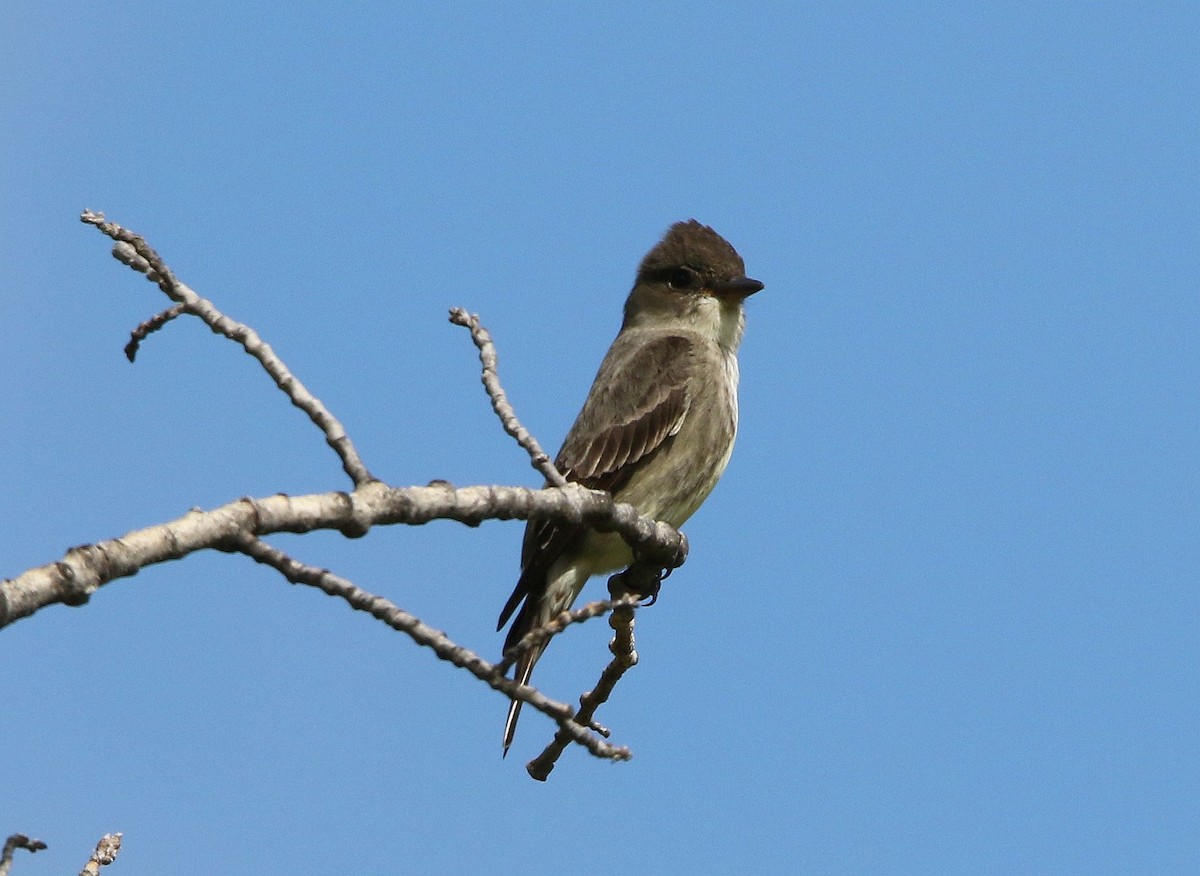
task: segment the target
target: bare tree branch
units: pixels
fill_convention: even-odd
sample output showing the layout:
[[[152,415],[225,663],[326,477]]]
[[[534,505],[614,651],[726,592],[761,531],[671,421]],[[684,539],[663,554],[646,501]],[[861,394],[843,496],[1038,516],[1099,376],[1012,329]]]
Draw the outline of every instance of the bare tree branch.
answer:
[[[269,535],[278,532],[302,533],[320,529],[338,530],[350,537],[362,536],[377,524],[423,524],[435,519],[450,519],[474,526],[487,519],[527,519],[532,515],[568,524],[585,524],[602,531],[618,532],[644,562],[660,563],[662,568],[675,568],[685,560],[687,550],[685,537],[669,526],[640,515],[633,506],[613,502],[611,495],[574,485],[536,490],[518,487],[476,486],[457,489],[444,482],[424,487],[392,488],[376,481],[353,492],[244,498],[209,511],[194,510],[176,520],[127,533],[122,537],[72,548],[57,562],[36,567],[0,583],[0,628],[51,604],[83,605],[101,585],[133,575],[143,568],[205,549],[225,549],[236,537]]]
[[[366,612],[395,630],[405,633],[419,645],[429,648],[441,659],[468,671],[489,686],[511,698],[519,699],[554,719],[568,739],[581,745],[595,756],[615,760],[627,760],[632,756],[628,749],[611,745],[587,732],[586,721],[575,721],[572,707],[551,700],[533,687],[519,684],[505,675],[506,667],[491,664],[467,648],[457,645],[441,631],[432,628],[386,599],[364,591],[349,581],[326,570],[301,563],[259,539],[239,536],[229,547],[277,570],[289,581],[315,587],[329,595],[343,599],[354,609]],[[563,623],[557,628],[544,633],[545,639],[567,627],[569,622],[578,622],[602,614],[613,602],[597,603],[601,610],[592,609],[590,614]]]
[[[290,371],[269,345],[262,340],[254,330],[225,316],[211,302],[203,298],[175,277],[170,269],[142,237],[114,223],[107,222],[103,214],[87,210],[81,216],[81,222],[93,225],[117,243],[113,250],[114,257],[147,276],[170,298],[182,306],[183,310],[200,318],[214,331],[240,344],[246,352],[257,360],[296,407],[300,408],[324,434],[328,444],[339,456],[343,469],[357,488],[376,480],[363,463],[341,423]],[[152,325],[154,330],[169,321],[168,310],[139,327],[133,334],[136,341],[143,326]]]
[[[103,836],[98,843],[88,862],[80,872],[80,876],[98,876],[100,867],[112,864],[120,850],[123,833],[118,832]]]
[[[15,849],[20,848],[28,850],[31,854],[47,848],[46,844],[40,840],[32,839],[22,834],[13,834],[8,837],[0,854],[0,876],[9,876]]]
[[[608,730],[594,722],[594,715],[598,708],[606,702],[623,674],[638,662],[634,638],[634,616],[637,603],[628,589],[632,583],[623,573],[610,578],[609,585],[614,610],[610,616],[609,623],[615,634],[609,646],[613,659],[604,670],[596,686],[580,697],[580,708],[573,721],[584,724],[603,736],[608,737]],[[561,725],[551,742],[536,758],[526,764],[527,773],[536,780],[545,782],[559,758],[573,738],[566,725]]]
[[[470,329],[472,338],[478,349],[482,368],[481,380],[491,400],[493,409],[499,418],[505,431],[517,441],[519,445],[529,453],[532,465],[544,475],[549,485],[560,487],[568,483],[550,458],[542,449],[534,437],[519,421],[499,381],[497,370],[497,355],[489,332],[481,324],[477,314],[469,314],[464,308],[451,308],[450,313],[450,322]]]

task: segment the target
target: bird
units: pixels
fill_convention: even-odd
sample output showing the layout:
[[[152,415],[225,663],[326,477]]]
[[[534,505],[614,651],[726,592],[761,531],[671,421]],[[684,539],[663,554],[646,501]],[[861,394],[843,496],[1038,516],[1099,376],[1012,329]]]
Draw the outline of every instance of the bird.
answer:
[[[738,426],[738,350],[745,329],[745,299],[764,288],[764,283],[746,276],[744,262],[732,245],[711,228],[693,219],[673,224],[641,262],[625,305],[621,328],[601,363],[588,395],[554,462],[567,481],[610,493],[615,501],[632,505],[644,515],[678,528],[696,511],[712,491],[730,459]],[[630,547],[616,533],[600,533],[585,527],[532,518],[527,523],[522,544],[519,580],[498,617],[497,632],[516,614],[503,645],[506,652],[532,630],[542,626],[571,606],[590,577],[629,566],[634,558]],[[546,643],[525,651],[514,664],[514,680],[526,685]],[[512,744],[522,702],[511,700],[503,735],[504,756]]]

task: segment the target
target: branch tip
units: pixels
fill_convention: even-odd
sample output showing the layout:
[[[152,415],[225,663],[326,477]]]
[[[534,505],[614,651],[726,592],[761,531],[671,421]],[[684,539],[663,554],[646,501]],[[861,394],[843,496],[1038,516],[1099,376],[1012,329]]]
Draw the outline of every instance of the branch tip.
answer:
[[[98,876],[99,868],[113,863],[120,850],[123,834],[119,832],[104,835],[97,844],[88,862],[80,872],[80,876]]]
[[[8,836],[0,853],[0,876],[7,876],[11,867],[14,851],[18,848],[25,849],[32,854],[47,848],[47,844],[41,841],[22,834],[13,834]]]
[[[141,343],[147,336],[161,329],[169,322],[185,312],[185,305],[177,303],[140,324],[131,333],[131,337],[124,349],[125,354],[130,363],[134,362]]]

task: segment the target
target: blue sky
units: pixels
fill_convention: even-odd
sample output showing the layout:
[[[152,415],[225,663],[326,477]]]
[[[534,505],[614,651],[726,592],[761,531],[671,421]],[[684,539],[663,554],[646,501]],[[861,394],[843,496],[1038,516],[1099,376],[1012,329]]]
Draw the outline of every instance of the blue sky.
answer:
[[[134,367],[120,353],[130,328],[165,305],[160,292],[109,258],[107,242],[76,219],[88,207],[144,234],[188,284],[258,331],[344,422],[372,470],[391,483],[539,483],[487,408],[468,335],[444,319],[451,305],[479,312],[499,343],[501,375],[524,422],[551,448],[561,440],[613,335],[637,261],[672,221],[695,216],[729,237],[767,289],[749,303],[739,443],[723,483],[687,528],[693,554],[638,623],[641,661],[599,716],[636,757],[612,766],[571,750],[544,786],[522,770],[551,734],[548,720],[527,715],[509,760],[499,758],[504,700],[367,617],[234,556],[198,555],[105,587],[85,609],[54,607],[1,632],[4,754],[0,830],[40,836],[51,849],[15,863],[22,876],[77,870],[102,832],[125,831],[121,874],[180,872],[198,860],[219,873],[535,872],[1035,872],[1193,872],[1200,864],[1200,657],[1199,293],[1200,13],[1193,4],[678,6],[387,5],[198,8],[138,4],[9,10],[0,40],[0,213],[7,239],[0,265],[1,575],[54,560],[68,548],[245,496],[342,490],[346,480],[322,439],[245,355],[198,324],[176,323],[148,342]],[[493,622],[516,577],[519,524],[380,529],[354,543],[328,532],[275,543],[389,598],[490,657],[501,647]],[[594,683],[609,631],[594,623],[553,644],[535,679],[567,701]]]

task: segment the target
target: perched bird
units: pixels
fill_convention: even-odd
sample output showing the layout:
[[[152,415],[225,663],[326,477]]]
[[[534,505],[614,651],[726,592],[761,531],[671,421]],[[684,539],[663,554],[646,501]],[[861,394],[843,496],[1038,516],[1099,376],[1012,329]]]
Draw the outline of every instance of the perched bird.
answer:
[[[616,501],[631,504],[643,514],[679,528],[710,494],[730,459],[738,423],[737,390],[739,371],[736,355],[745,327],[744,299],[764,287],[760,281],[746,277],[743,260],[733,247],[711,228],[692,220],[674,224],[642,261],[625,306],[622,326],[602,363],[585,402],[556,459],[556,466],[567,480],[611,493]],[[634,557],[620,536],[531,518],[525,530],[519,582],[499,615],[498,630],[517,612],[505,641],[505,650],[571,606],[589,577],[627,567]],[[526,684],[545,646],[527,651],[515,665],[515,679]],[[506,755],[512,741],[522,702],[512,700],[502,738]]]

